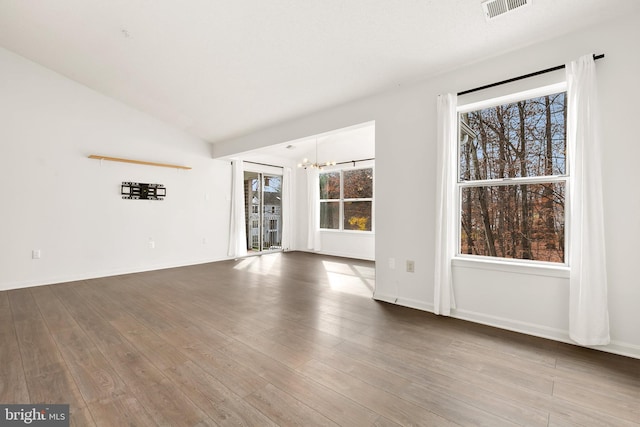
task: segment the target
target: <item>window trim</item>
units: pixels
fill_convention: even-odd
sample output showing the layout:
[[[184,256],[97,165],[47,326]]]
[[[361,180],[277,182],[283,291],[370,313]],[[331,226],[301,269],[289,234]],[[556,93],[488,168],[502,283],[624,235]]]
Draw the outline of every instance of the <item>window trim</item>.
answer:
[[[569,157],[572,153],[567,149],[565,163],[565,173],[561,175],[550,175],[531,177],[502,178],[471,181],[461,181],[459,172],[460,162],[460,131],[459,120],[460,114],[479,110],[567,91],[567,81],[557,83],[465,104],[459,104],[456,108],[456,116],[458,120],[456,127],[456,136],[454,149],[456,162],[455,171],[456,205],[452,214],[455,226],[456,251],[452,258],[454,266],[466,267],[473,266],[494,270],[520,273],[524,272],[556,277],[568,277],[570,253],[569,241],[570,221],[568,212],[570,208],[569,187],[573,178],[569,169]],[[462,189],[495,186],[507,186],[524,184],[557,183],[565,182],[564,225],[564,262],[560,263],[545,261],[466,254],[461,253],[462,220]]]
[[[319,199],[319,203],[328,202],[339,203],[339,228],[323,228],[319,226],[319,230],[322,232],[345,233],[368,234],[373,234],[375,230],[375,171],[374,165],[367,162],[365,164],[347,168],[338,166],[332,167],[326,167],[319,171],[319,174],[335,172],[340,172],[340,197],[336,199]],[[363,169],[371,169],[373,178],[372,193],[372,198],[344,198],[344,171],[362,170]],[[356,230],[344,228],[344,202],[371,202],[371,230]],[[319,225],[321,219],[319,215],[318,219]]]
[[[521,260],[505,258],[495,258],[487,256],[475,255],[463,255],[461,256],[454,256],[452,260],[452,266],[458,268],[472,268],[518,274],[536,275],[541,276],[568,279],[570,275],[570,268],[566,265],[541,261]]]

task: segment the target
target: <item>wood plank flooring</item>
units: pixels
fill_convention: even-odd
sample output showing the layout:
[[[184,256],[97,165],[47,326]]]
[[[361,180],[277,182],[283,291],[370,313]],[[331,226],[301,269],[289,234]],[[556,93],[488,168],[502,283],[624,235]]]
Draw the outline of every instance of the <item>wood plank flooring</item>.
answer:
[[[71,425],[84,426],[302,426],[519,425],[546,426],[640,426],[640,360],[626,358],[373,301],[374,265],[370,262],[292,252],[180,268],[0,292],[0,403],[70,403]]]

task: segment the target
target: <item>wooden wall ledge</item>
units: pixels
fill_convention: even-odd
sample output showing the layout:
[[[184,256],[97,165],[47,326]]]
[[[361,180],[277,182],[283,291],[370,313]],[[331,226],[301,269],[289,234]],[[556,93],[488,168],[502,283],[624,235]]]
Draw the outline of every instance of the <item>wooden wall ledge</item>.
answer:
[[[87,157],[94,159],[111,161],[118,162],[137,164],[153,166],[172,168],[188,170],[192,169],[191,167],[171,164],[152,162],[137,160],[121,158],[111,157],[92,154]]]

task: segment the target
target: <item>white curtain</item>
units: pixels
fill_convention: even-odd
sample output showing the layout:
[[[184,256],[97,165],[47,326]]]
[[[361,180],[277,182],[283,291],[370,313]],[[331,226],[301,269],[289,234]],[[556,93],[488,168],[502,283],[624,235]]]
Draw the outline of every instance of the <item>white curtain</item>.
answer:
[[[246,229],[245,220],[244,178],[244,169],[243,162],[239,160],[232,160],[232,167],[231,205],[230,229],[229,234],[228,256],[233,257],[241,257],[247,255]]]
[[[567,149],[569,156],[569,172],[572,177],[569,189],[569,255],[570,277],[570,338],[581,345],[605,345],[610,342],[607,294],[607,276],[605,256],[605,246],[601,173],[601,140],[599,135],[597,89],[595,63],[592,55],[588,55],[566,65],[567,87]]]
[[[291,168],[283,168],[282,195],[282,247],[284,251],[289,251],[291,243],[292,223],[291,219],[292,217],[292,204],[291,199],[292,195],[292,191],[291,187],[292,183],[292,177],[291,179],[292,172]]]
[[[456,112],[457,98],[455,94],[438,95],[437,102],[437,164],[436,211],[435,260],[434,291],[434,313],[449,316],[451,308],[455,308],[452,283],[452,270],[451,263],[456,248],[454,219],[456,192],[455,184],[456,180],[456,172],[457,116]]]
[[[319,183],[319,170],[315,168],[307,168],[307,202],[309,215],[308,216],[309,221],[308,226],[307,249],[317,251],[321,250],[320,229],[319,224],[320,220]]]

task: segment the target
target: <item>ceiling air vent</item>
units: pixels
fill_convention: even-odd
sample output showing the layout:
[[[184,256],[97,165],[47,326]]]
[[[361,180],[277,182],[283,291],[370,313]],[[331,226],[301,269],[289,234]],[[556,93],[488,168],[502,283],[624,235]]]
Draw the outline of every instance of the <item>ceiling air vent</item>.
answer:
[[[491,20],[497,17],[520,7],[530,5],[533,0],[487,0],[482,3],[482,5],[487,21]]]

